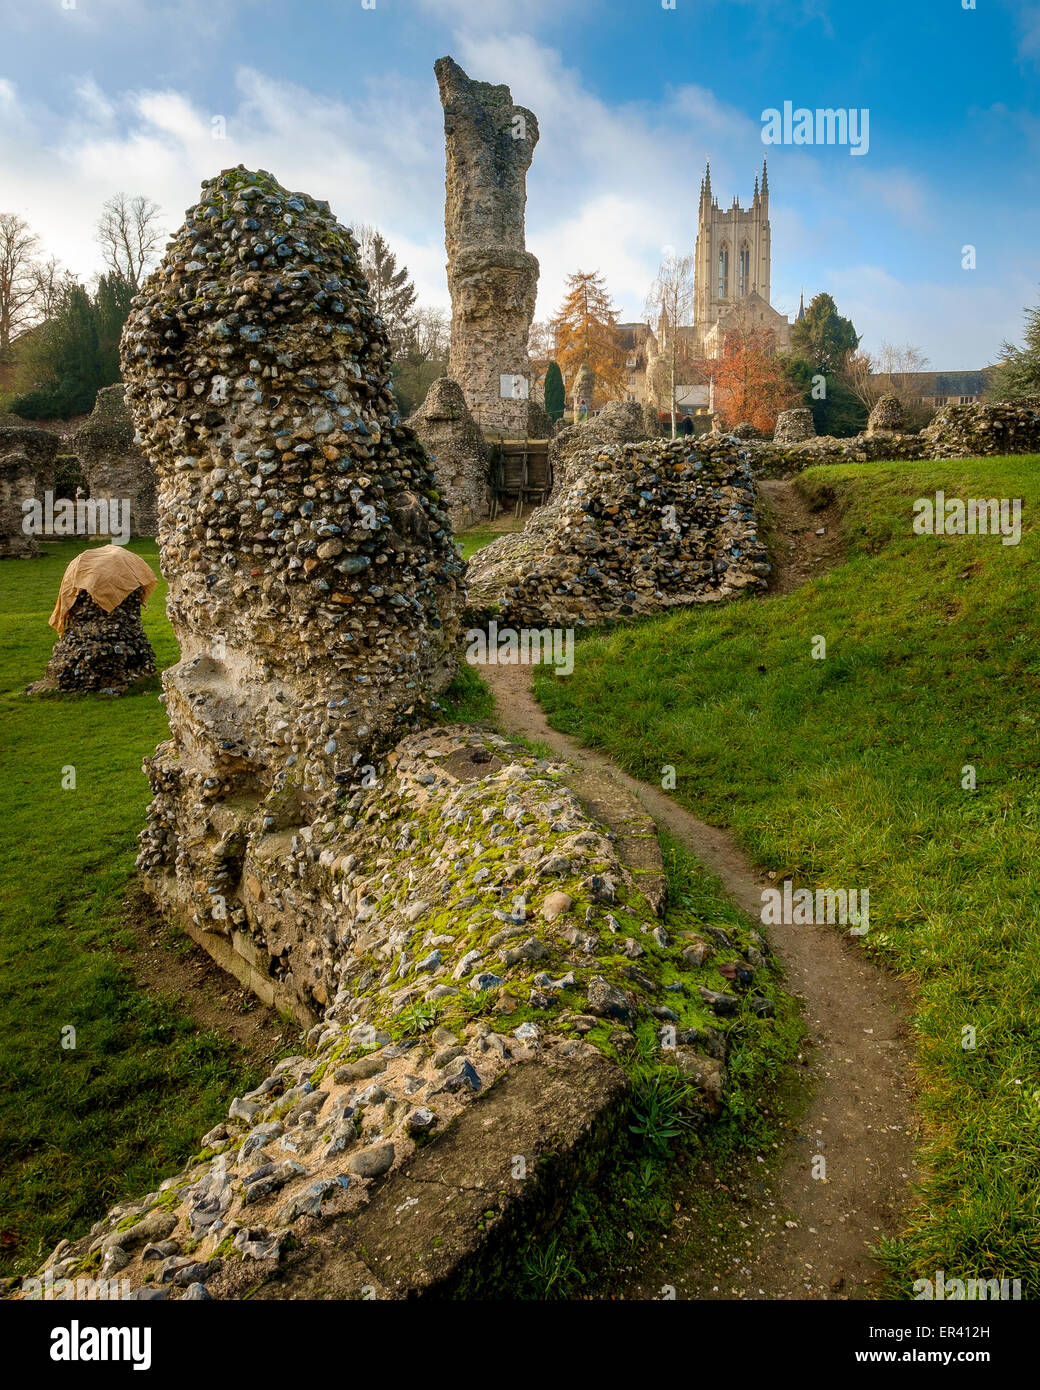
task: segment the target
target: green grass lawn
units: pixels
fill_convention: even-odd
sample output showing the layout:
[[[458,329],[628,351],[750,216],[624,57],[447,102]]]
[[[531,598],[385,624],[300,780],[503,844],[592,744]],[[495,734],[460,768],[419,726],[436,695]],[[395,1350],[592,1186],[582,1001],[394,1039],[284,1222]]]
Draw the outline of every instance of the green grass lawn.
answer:
[[[801,476],[808,497],[838,496],[849,546],[847,562],[785,597],[675,613],[579,641],[576,670],[570,678],[540,677],[537,691],[554,725],[606,750],[630,772],[658,784],[665,764],[676,767],[676,797],[703,818],[730,828],[758,860],[797,885],[870,889],[870,930],[863,947],[903,973],[913,986],[928,1181],[904,1238],[882,1252],[905,1294],[912,1279],[928,1276],[1021,1278],[1024,1296],[1040,1297],[1040,752],[1040,629],[1037,618],[1040,583],[1040,458],[1017,458],[818,467]],[[1023,533],[1019,546],[1002,546],[998,538],[913,536],[911,501],[940,489],[948,496],[1023,498]],[[976,789],[961,786],[967,765],[976,768]],[[826,637],[826,659],[811,656],[817,636]]]
[[[158,687],[117,699],[83,695],[24,696],[24,685],[42,676],[56,634],[47,624],[65,566],[84,545],[71,541],[45,545],[41,559],[0,561],[0,690],[4,832],[0,852],[0,960],[4,1000],[0,1015],[0,1273],[25,1272],[62,1237],[79,1235],[116,1200],[145,1192],[190,1155],[199,1136],[226,1114],[229,1098],[254,1082],[240,1049],[212,1033],[200,1033],[174,999],[143,993],[129,971],[135,937],[124,921],[123,898],[132,881],[136,841],[151,794],[140,763],[168,733]],[[144,623],[161,668],[177,660],[177,644],[165,615],[165,584],[160,582],[144,611]],[[159,573],[155,545],[146,541],[130,544]],[[75,1049],[62,1049],[62,1029],[75,1027]],[[62,789],[63,769],[75,768],[75,789]]]
[[[475,526],[457,535],[456,542],[464,559],[469,560],[477,551],[490,543],[504,532],[500,529],[496,529],[489,526]]]

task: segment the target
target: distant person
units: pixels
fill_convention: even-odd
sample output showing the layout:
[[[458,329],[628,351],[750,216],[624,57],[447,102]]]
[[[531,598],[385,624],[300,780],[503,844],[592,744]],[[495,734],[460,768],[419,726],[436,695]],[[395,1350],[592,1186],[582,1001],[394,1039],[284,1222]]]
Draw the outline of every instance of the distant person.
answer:
[[[691,436],[693,432],[693,428],[692,421],[689,415],[684,414],[679,421],[679,431],[685,437]]]
[[[588,405],[586,400],[583,398],[579,400],[578,415],[578,419],[579,423],[586,420],[588,412]]]

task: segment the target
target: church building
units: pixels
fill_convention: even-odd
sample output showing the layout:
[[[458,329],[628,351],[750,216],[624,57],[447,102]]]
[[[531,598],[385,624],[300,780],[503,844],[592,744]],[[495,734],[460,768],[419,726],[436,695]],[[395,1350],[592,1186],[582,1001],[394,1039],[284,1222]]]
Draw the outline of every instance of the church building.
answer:
[[[701,183],[694,265],[693,324],[673,328],[666,313],[660,313],[655,332],[647,324],[622,324],[628,373],[627,398],[641,400],[662,410],[670,410],[672,334],[683,345],[676,364],[683,377],[675,382],[675,405],[685,414],[710,408],[710,375],[702,365],[706,359],[721,357],[727,333],[738,325],[771,332],[775,350],[790,349],[791,322],[770,305],[771,260],[768,169],[764,160],[760,182],[756,175],[752,203],[745,210],[736,198],[724,212],[713,194],[709,164]]]

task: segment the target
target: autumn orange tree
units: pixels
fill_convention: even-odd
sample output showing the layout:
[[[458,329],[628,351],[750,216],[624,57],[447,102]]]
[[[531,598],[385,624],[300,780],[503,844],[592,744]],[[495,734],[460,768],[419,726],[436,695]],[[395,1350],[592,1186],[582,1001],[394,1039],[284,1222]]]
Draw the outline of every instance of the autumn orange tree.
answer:
[[[713,381],[714,413],[728,429],[745,420],[764,433],[773,432],[778,413],[800,400],[799,392],[785,375],[782,359],[777,356],[775,335],[770,330],[739,325],[725,333],[721,355],[707,363]]]
[[[600,273],[578,271],[568,277],[568,290],[562,305],[551,323],[555,344],[554,357],[570,383],[584,362],[595,373],[596,393],[610,399],[620,399],[625,395],[626,381],[623,347],[617,325],[617,314]]]

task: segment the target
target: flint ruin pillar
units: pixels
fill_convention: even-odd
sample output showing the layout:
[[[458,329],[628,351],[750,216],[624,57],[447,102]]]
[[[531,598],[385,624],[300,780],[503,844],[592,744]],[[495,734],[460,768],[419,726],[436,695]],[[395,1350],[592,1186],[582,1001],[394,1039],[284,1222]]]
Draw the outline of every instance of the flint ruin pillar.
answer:
[[[527,434],[531,424],[528,340],[536,298],[539,262],[525,248],[526,175],[540,131],[533,113],[514,104],[507,86],[474,81],[448,56],[434,64],[444,113],[446,152],[445,240],[452,315],[449,376],[460,384],[468,407],[485,434],[499,432]]]

